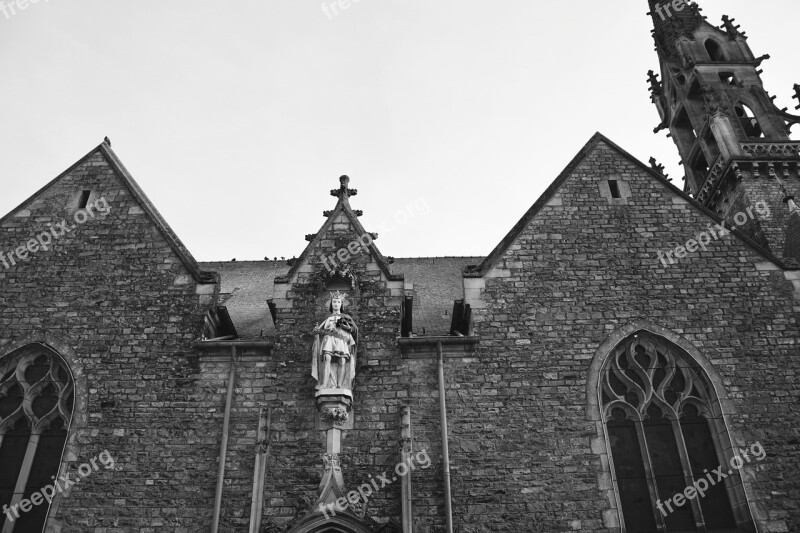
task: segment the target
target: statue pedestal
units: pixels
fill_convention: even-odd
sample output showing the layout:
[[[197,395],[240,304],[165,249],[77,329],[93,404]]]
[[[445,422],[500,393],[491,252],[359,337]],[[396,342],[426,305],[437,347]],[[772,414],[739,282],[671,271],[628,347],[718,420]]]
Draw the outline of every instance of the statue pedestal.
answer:
[[[316,403],[319,414],[316,420],[315,426],[317,430],[326,431],[333,429],[342,430],[353,430],[352,391],[345,389],[321,389],[316,391]],[[334,452],[329,448],[326,453],[338,453],[338,449]]]
[[[321,509],[325,506],[332,506],[339,500],[346,497],[347,491],[345,485],[339,460],[341,449],[341,434],[343,430],[353,430],[352,390],[347,389],[323,389],[317,390],[315,396],[318,413],[315,426],[318,431],[325,431],[326,437],[326,452],[323,456],[324,464],[324,470],[318,490],[319,496],[314,509]]]
[[[315,390],[315,397],[319,399],[320,397],[329,396],[343,396],[347,398],[351,401],[352,399],[352,392],[350,389],[340,388],[324,388]]]

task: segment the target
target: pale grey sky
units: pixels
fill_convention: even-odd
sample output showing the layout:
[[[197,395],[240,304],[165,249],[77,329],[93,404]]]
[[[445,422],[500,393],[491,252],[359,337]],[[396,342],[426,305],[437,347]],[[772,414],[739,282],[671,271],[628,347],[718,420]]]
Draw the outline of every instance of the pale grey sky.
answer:
[[[0,213],[6,213],[109,136],[122,161],[198,260],[258,259],[301,254],[305,234],[317,231],[336,201],[328,193],[346,173],[359,193],[352,201],[368,231],[385,228],[376,244],[384,254],[399,257],[488,254],[596,130],[602,132],[643,161],[655,154],[679,187],[682,173],[676,148],[664,133],[651,134],[660,119],[649,99],[646,71],[657,67],[646,0],[586,1],[360,0],[333,14],[334,0],[206,1],[41,0],[8,17],[0,10],[0,72],[4,73],[0,110]],[[779,107],[794,108],[792,85],[800,81],[796,57],[799,4],[796,0],[701,0],[705,16],[718,25],[723,12],[737,19],[756,54],[771,53],[762,77]]]

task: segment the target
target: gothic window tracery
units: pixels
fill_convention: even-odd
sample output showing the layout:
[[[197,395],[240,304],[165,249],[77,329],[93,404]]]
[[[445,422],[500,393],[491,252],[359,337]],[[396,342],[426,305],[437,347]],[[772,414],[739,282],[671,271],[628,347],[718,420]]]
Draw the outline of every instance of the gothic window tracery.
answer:
[[[664,503],[724,462],[721,452],[726,429],[714,390],[701,367],[685,352],[657,337],[641,332],[624,341],[611,353],[601,373],[601,397],[602,413],[612,458],[614,476],[627,532],[741,531],[753,521],[742,513],[742,495],[732,487],[740,481],[737,472],[725,481],[712,486],[703,497],[688,501],[681,506],[673,505],[668,512]],[[741,510],[736,515],[733,508]]]
[[[57,475],[73,409],[74,384],[68,368],[60,356],[45,346],[34,343],[0,359],[0,507],[6,505],[10,508],[52,482],[51,477]],[[10,521],[6,515],[0,515],[3,533],[30,531],[42,531],[48,510],[48,504],[39,504],[25,512],[19,511],[19,516]]]

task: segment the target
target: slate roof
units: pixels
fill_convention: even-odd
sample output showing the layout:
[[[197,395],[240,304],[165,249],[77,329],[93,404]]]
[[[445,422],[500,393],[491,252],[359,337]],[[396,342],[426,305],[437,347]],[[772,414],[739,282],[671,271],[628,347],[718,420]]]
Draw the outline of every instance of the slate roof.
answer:
[[[221,277],[220,304],[226,306],[239,335],[242,339],[252,339],[274,335],[275,331],[266,300],[271,297],[275,277],[284,276],[291,270],[284,260],[274,261],[245,261],[203,262],[199,264],[204,271],[218,272]],[[392,274],[404,274],[406,282],[413,284],[414,299],[413,332],[418,335],[445,335],[449,333],[453,301],[463,298],[462,270],[466,265],[479,263],[483,257],[432,257],[426,258],[398,258],[390,265]]]
[[[480,257],[429,257],[427,258],[397,258],[391,266],[394,273],[404,274],[406,283],[413,284],[414,293],[412,333],[418,335],[449,335],[454,300],[464,298],[463,291],[462,271],[465,266],[477,264],[484,258]]]
[[[200,265],[203,270],[220,273],[221,281],[219,304],[225,306],[240,337],[247,339],[254,339],[274,334],[275,330],[266,300],[272,297],[274,277],[285,275],[290,270],[284,259],[276,261],[245,261],[201,262]]]

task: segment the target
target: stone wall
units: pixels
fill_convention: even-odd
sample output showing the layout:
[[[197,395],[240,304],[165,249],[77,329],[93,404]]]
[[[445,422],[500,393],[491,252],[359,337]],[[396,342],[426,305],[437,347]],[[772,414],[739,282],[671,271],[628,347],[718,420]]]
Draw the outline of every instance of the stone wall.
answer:
[[[55,499],[48,531],[199,531],[210,519],[218,451],[217,416],[208,410],[219,405],[213,390],[199,391],[195,386],[200,370],[197,358],[186,351],[201,335],[206,307],[213,297],[214,285],[199,285],[139,202],[98,149],[24,207],[7,218],[0,228],[0,250],[8,253],[63,219],[74,228],[53,242],[50,249],[28,254],[28,259],[6,268],[0,263],[0,356],[30,342],[44,342],[54,347],[69,363],[76,381],[76,407],[61,473],[75,473],[78,466],[106,449],[115,459],[115,469],[97,471],[70,489],[69,495]],[[104,197],[110,210],[76,225],[73,217],[83,190],[91,190],[90,203]]]
[[[598,434],[596,423],[587,419],[587,378],[597,348],[611,333],[629,323],[645,320],[670,330],[693,345],[710,361],[726,387],[731,409],[727,419],[734,443],[742,446],[759,440],[769,454],[766,460],[744,472],[762,525],[770,531],[787,531],[800,526],[800,516],[794,503],[800,496],[795,480],[800,474],[796,451],[800,421],[792,406],[800,393],[794,377],[798,369],[797,343],[800,338],[793,287],[780,270],[769,270],[768,260],[731,235],[670,265],[659,262],[657,252],[683,245],[713,222],[705,213],[669,190],[652,175],[601,141],[531,221],[485,278],[481,296],[485,308],[473,310],[476,331],[482,338],[479,362],[454,369],[453,386],[472,393],[451,401],[453,440],[478,440],[481,454],[472,455],[454,450],[452,461],[463,466],[454,478],[455,515],[462,531],[603,531],[615,525],[603,485],[601,457],[592,447]],[[632,192],[625,205],[615,205],[601,194],[604,179],[624,180]],[[497,494],[494,504],[476,505],[473,492],[488,500]],[[476,409],[481,438],[475,439]]]
[[[596,139],[561,179],[482,278],[466,278],[466,295],[473,308],[474,333],[482,337],[476,352],[445,360],[454,522],[458,533],[494,531],[612,531],[618,526],[608,495],[609,477],[597,423],[589,415],[592,370],[599,346],[630,324],[649,323],[696,347],[722,385],[731,439],[741,447],[759,440],[768,457],[742,472],[757,518],[766,531],[789,531],[800,527],[797,446],[797,383],[798,306],[791,278],[737,236],[723,237],[669,265],[656,254],[684,244],[715,221],[605,141]],[[69,470],[107,448],[117,468],[88,477],[52,507],[52,531],[200,531],[208,528],[212,512],[230,356],[229,350],[199,352],[190,347],[201,335],[204,311],[214,298],[214,286],[198,284],[192,272],[101,154],[95,154],[2,224],[0,250],[10,250],[53,223],[72,216],[82,189],[106,198],[111,211],[86,222],[22,264],[0,271],[0,355],[31,341],[47,342],[66,358],[77,380],[76,411],[66,457]],[[264,531],[285,532],[311,513],[322,472],[323,433],[315,429],[314,381],[310,375],[311,329],[327,315],[323,257],[335,254],[364,233],[351,216],[339,209],[331,217],[286,280],[275,284],[276,334],[272,351],[244,350],[238,356],[220,531],[245,531],[249,520],[259,407],[272,406],[272,440],[265,487]],[[390,479],[400,458],[400,408],[411,407],[414,452],[426,452],[432,466],[412,473],[414,532],[437,533],[445,530],[436,359],[403,359],[397,344],[402,296],[415,294],[411,287],[382,268],[380,254],[358,254],[346,261],[356,278],[347,310],[361,327],[354,404],[355,428],[342,438],[342,463],[345,482],[350,491],[386,472]],[[375,530],[396,531],[400,521],[400,479],[370,497],[366,520]],[[611,198],[606,179],[616,179],[625,198]]]

